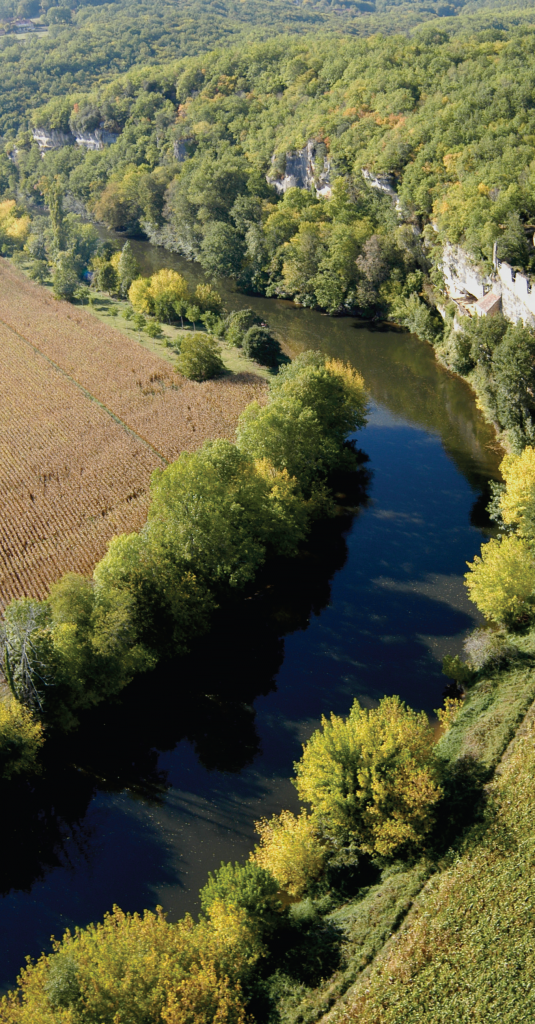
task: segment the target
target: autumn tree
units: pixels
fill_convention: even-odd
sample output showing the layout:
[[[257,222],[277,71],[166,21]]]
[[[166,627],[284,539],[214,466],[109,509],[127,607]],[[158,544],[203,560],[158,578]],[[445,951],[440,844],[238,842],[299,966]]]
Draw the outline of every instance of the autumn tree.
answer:
[[[330,719],[323,718],[321,726],[304,746],[302,758],[295,764],[296,776],[295,783],[300,799],[312,805],[312,820],[330,837],[356,843],[364,852],[392,856],[404,847],[421,846],[433,823],[433,809],[442,795],[432,762],[433,733],[426,715],[410,709],[397,697],[385,697],[376,709],[365,709],[356,700],[348,717],[344,719],[332,714]]]

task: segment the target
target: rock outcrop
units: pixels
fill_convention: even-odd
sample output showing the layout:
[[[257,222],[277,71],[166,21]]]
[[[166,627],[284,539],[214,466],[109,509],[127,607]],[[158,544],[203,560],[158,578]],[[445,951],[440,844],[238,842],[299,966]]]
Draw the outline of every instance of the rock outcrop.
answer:
[[[273,174],[266,176],[266,180],[277,189],[278,193],[284,193],[289,189],[295,187],[310,190],[315,187],[317,193],[327,197],[331,196],[330,173],[330,163],[328,157],[321,152],[317,143],[311,139],[303,149],[286,153],[284,174],[277,176]],[[276,160],[274,155],[272,163]]]
[[[393,201],[397,212],[399,213],[401,209],[401,204],[394,186],[394,176],[389,174],[379,175],[374,175],[366,169],[362,169],[362,175],[370,187],[375,188],[387,194]]]
[[[32,131],[33,140],[37,142],[41,153],[71,145],[77,145],[90,150],[102,150],[104,146],[111,145],[116,142],[119,136],[101,129],[90,132],[75,131],[66,133],[59,130],[37,128]]]

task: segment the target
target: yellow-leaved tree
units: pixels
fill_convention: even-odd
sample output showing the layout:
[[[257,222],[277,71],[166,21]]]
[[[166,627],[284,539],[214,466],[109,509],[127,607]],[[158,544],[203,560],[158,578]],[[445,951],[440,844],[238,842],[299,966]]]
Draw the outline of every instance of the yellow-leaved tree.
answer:
[[[500,508],[504,522],[508,525],[516,527],[518,535],[535,541],[535,449],[531,447],[526,447],[521,454],[512,454],[505,457],[501,464],[500,469],[507,487],[500,497]]]
[[[23,705],[14,699],[0,700],[0,778],[9,779],[13,775],[18,773],[37,770],[37,755],[43,742],[42,726]]]
[[[3,999],[0,1005],[0,1021],[5,1024],[129,1024],[242,1024],[246,1019],[241,988],[262,952],[261,944],[247,922],[244,910],[218,902],[210,906],[209,917],[195,924],[189,915],[176,924],[169,924],[159,907],[156,913],[126,914],[116,907],[101,923],[66,933],[61,942],[54,942],[54,951],[22,970],[16,990]]]
[[[322,725],[304,746],[303,756],[296,764],[296,785],[300,799],[312,805],[312,818],[324,834],[338,840],[354,842],[364,852],[390,856],[406,845],[420,847],[433,822],[433,808],[442,795],[432,757],[434,737],[426,715],[410,709],[397,697],[386,697],[376,709],[366,709],[355,701],[348,717],[344,719],[332,714],[330,720],[322,718]]]
[[[299,897],[306,891],[310,884],[318,878],[323,868],[327,851],[321,843],[316,824],[305,810],[298,817],[289,811],[285,810],[269,819],[262,819],[254,824],[260,838],[260,842],[251,855],[251,860],[272,874],[281,888],[293,896]]]
[[[167,321],[175,320],[180,314],[181,306],[188,301],[189,291],[188,285],[184,277],[172,269],[163,268],[151,277],[149,290],[155,314],[162,320]]]
[[[19,215],[15,200],[4,200],[0,205],[0,243],[6,243],[16,248],[21,248],[28,237],[30,230],[30,218],[27,214]]]
[[[138,313],[152,313],[154,308],[150,288],[150,279],[139,277],[133,281],[128,291],[128,297],[134,309]]]
[[[535,560],[532,548],[528,541],[515,535],[490,540],[481,547],[481,557],[477,555],[472,563],[467,563],[470,571],[464,575],[470,598],[488,620],[507,625],[514,624],[533,611],[533,593],[535,589]]]

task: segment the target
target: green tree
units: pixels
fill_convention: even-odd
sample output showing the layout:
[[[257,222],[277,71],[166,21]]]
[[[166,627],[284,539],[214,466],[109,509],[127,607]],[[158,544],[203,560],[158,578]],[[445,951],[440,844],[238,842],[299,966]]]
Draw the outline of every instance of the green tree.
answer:
[[[71,251],[67,252],[59,252],[56,258],[52,274],[52,282],[54,295],[58,298],[70,300],[74,295],[79,283],[77,262]]]
[[[227,906],[235,906],[245,911],[248,921],[259,933],[261,938],[268,938],[281,922],[282,906],[279,896],[279,884],[272,874],[253,861],[249,861],[244,865],[221,862],[221,868],[208,874],[208,881],[200,891],[200,900],[202,909],[206,914],[215,902],[220,902]]]
[[[199,381],[207,380],[223,373],[225,368],[220,355],[221,350],[215,339],[203,334],[199,334],[182,338],[181,343],[180,354],[177,360],[177,369],[184,376],[192,380]]]
[[[202,579],[214,586],[224,584],[241,585],[252,577],[265,558],[265,544],[262,534],[262,522],[269,510],[269,488],[265,479],[257,474],[251,461],[229,441],[206,442],[202,449],[194,454],[184,453],[165,470],[154,474],[148,524],[152,541],[162,551],[169,550],[169,557],[180,560]]]
[[[303,757],[295,764],[296,784],[300,799],[311,804],[314,818],[327,835],[347,841],[352,840],[365,852],[391,856],[406,846],[421,846],[432,825],[434,807],[442,795],[432,760],[433,732],[424,712],[418,713],[409,708],[397,697],[383,698],[377,709],[367,710],[355,701],[347,720],[332,714],[330,720],[323,718],[321,727],[303,747]]]
[[[110,295],[118,290],[118,279],[117,272],[111,262],[103,261],[98,264],[96,276],[96,281],[98,289],[106,292]]]
[[[250,358],[264,365],[272,367],[277,366],[282,353],[280,345],[267,328],[259,326],[252,326],[247,332],[244,337],[243,344],[244,353]]]
[[[122,296],[127,296],[130,288],[133,282],[139,275],[139,267],[132,250],[131,244],[128,240],[123,247],[117,267],[117,273],[119,289]]]
[[[205,230],[199,253],[199,261],[204,270],[211,274],[224,277],[237,277],[240,272],[243,258],[245,254],[245,245],[237,230],[227,223],[214,221]]]

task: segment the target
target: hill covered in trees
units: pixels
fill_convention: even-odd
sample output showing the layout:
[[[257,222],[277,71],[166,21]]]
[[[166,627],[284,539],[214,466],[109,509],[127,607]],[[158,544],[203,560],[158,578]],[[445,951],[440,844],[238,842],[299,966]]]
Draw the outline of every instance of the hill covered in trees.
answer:
[[[300,35],[319,30],[339,37],[375,33],[408,32],[421,22],[435,18],[454,17],[464,8],[463,0],[410,0],[398,3],[387,0],[271,0],[183,0],[179,3],[165,0],[116,0],[106,3],[64,0],[0,0],[0,28],[4,27],[7,34],[0,39],[0,73],[2,84],[0,99],[0,133],[16,131],[27,123],[29,112],[54,96],[62,96],[74,90],[85,90],[128,69],[199,54],[248,39],[259,41],[285,32]],[[12,31],[11,23],[16,16],[34,19],[49,26],[47,34],[27,33],[20,35]],[[468,9],[478,8],[477,2],[468,5]]]

